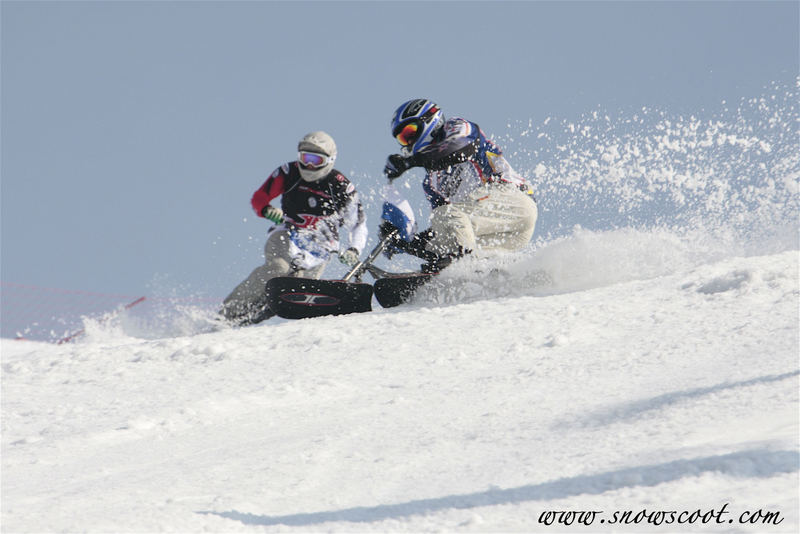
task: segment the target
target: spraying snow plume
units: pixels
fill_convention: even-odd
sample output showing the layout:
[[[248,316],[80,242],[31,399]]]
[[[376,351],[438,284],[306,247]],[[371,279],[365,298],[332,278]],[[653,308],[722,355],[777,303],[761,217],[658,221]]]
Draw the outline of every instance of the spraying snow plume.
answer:
[[[536,184],[542,215],[538,232],[540,242],[570,234],[575,224],[595,231],[627,227],[643,228],[664,227],[676,230],[704,228],[721,235],[732,232],[753,244],[757,241],[783,239],[782,247],[798,247],[796,234],[786,243],[785,227],[796,223],[800,206],[800,119],[798,115],[798,82],[792,87],[774,84],[760,97],[743,100],[735,106],[724,105],[720,112],[710,115],[674,116],[665,111],[644,108],[626,116],[595,111],[585,114],[577,122],[548,118],[538,125],[532,123],[509,125],[517,134],[509,134],[505,144],[512,160],[519,162]]]

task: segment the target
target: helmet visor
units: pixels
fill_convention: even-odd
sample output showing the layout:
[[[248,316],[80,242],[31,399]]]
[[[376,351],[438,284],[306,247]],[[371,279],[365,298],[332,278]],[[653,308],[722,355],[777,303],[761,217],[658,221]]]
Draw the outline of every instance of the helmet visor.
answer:
[[[318,169],[323,167],[328,164],[331,158],[326,155],[312,152],[300,151],[298,157],[299,163],[304,167],[310,169]]]
[[[396,126],[393,135],[402,146],[408,146],[414,143],[419,138],[422,130],[421,125],[417,120]]]

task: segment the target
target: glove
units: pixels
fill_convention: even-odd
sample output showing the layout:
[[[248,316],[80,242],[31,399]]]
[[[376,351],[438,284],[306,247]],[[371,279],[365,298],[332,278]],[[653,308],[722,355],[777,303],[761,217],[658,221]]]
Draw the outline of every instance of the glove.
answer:
[[[386,164],[383,172],[391,181],[401,175],[407,170],[413,166],[410,160],[399,154],[392,154],[388,156]]]
[[[264,217],[269,220],[276,224],[279,224],[283,222],[284,218],[282,210],[278,208],[267,205],[261,212]]]
[[[394,225],[387,221],[385,221],[380,224],[378,231],[379,237],[381,241],[388,235],[397,230],[398,230]],[[402,239],[397,232],[389,241],[389,245],[394,245],[403,240]]]
[[[404,252],[401,246],[402,244],[402,238],[396,233],[388,242],[382,253],[386,258],[391,259],[395,254]],[[379,237],[381,241],[388,235],[397,230],[397,228],[388,221],[385,221],[379,226],[378,231]]]
[[[354,266],[360,261],[359,256],[357,249],[351,247],[344,251],[338,253],[338,257],[340,262],[350,267]]]
[[[383,254],[389,259],[395,254],[401,252],[413,255],[426,260],[430,260],[438,257],[438,254],[426,249],[426,245],[434,236],[434,232],[429,229],[414,234],[412,239],[409,243],[397,234],[392,237],[384,250]],[[393,231],[397,228],[386,220],[379,227],[379,235],[382,240]]]

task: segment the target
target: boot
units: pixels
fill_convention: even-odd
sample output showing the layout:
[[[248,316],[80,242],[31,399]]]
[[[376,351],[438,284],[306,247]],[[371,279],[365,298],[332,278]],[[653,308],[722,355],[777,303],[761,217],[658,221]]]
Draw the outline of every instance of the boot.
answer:
[[[472,252],[470,249],[464,249],[463,247],[459,246],[457,251],[440,255],[436,254],[436,258],[432,259],[426,263],[421,265],[421,272],[435,274],[447,267],[454,261]]]

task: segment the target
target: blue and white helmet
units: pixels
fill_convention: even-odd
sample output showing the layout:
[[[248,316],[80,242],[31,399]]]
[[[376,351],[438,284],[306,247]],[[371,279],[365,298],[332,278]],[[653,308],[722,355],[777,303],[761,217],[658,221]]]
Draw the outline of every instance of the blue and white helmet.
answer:
[[[433,102],[426,99],[413,99],[402,104],[395,112],[391,121],[391,128],[392,134],[403,147],[403,151],[410,155],[416,154],[425,147],[431,144],[434,136],[443,125],[445,119],[441,109]]]

